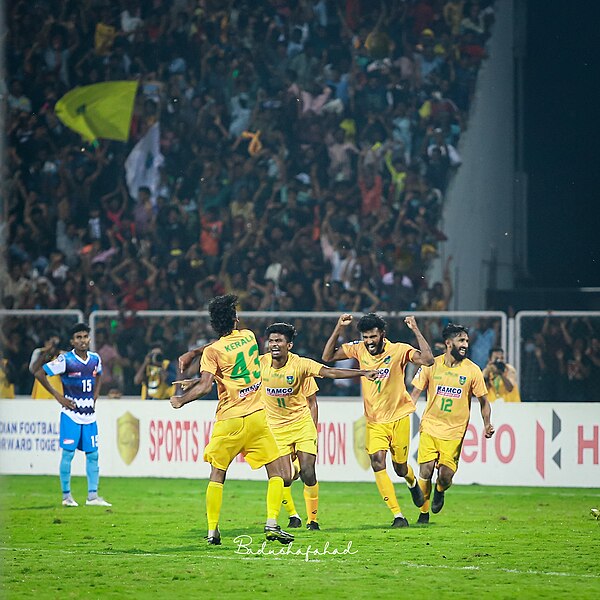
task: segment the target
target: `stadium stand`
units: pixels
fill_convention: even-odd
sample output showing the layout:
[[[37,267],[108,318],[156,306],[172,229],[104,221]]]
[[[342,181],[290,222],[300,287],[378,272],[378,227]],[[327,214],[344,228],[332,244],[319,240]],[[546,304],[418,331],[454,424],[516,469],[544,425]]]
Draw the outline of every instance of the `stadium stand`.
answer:
[[[284,0],[237,2],[169,0],[122,0],[118,2],[42,0],[8,2],[6,218],[8,225],[7,272],[2,281],[2,308],[79,308],[87,314],[94,310],[201,310],[215,293],[237,293],[243,310],[409,310],[447,307],[447,287],[427,284],[427,267],[444,235],[438,224],[449,179],[462,160],[456,146],[464,128],[493,18],[492,1],[481,2]],[[87,144],[56,117],[55,104],[69,90],[79,85],[128,79],[140,81],[128,141]],[[125,164],[132,148],[158,122],[162,160],[156,187],[128,190]],[[159,340],[175,356],[191,339],[187,331],[170,344],[165,323],[152,339],[130,319],[124,330],[107,330],[127,369],[134,373],[150,343]],[[23,371],[40,334],[7,319],[1,334],[13,349],[24,344],[23,357],[5,352],[15,372]]]

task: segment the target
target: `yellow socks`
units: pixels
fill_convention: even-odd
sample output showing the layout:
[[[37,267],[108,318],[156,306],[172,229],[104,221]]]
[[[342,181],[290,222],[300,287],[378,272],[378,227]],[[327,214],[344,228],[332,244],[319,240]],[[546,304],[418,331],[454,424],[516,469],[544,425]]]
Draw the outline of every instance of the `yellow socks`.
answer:
[[[409,487],[413,487],[415,483],[415,476],[414,471],[411,465],[409,464],[407,465],[408,471],[406,475],[405,474],[405,479]]]
[[[297,514],[291,491],[291,486],[283,487],[283,496],[282,503],[287,512],[290,517]]]
[[[267,519],[270,521],[276,521],[281,508],[284,489],[284,483],[283,478],[276,476],[268,479],[267,502]]]
[[[304,493],[303,491],[306,506],[307,516],[307,522],[313,521],[316,522],[318,521],[317,517],[318,509],[318,500],[319,484],[318,482],[313,486],[304,485]]]
[[[206,509],[209,533],[216,530],[218,525],[222,503],[223,495],[223,484],[211,481],[210,481],[207,488],[206,495]]]
[[[422,490],[425,501],[420,510],[421,513],[425,513],[429,512],[430,506],[430,497],[432,486],[431,480],[419,479],[418,484]]]
[[[399,505],[392,482],[386,470],[382,470],[374,473],[377,487],[384,501],[395,517],[401,514]]]

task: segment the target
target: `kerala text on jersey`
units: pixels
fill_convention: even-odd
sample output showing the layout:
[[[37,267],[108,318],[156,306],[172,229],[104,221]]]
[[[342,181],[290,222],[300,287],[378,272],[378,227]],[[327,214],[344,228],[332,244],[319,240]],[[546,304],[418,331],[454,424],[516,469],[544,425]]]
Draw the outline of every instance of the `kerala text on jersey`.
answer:
[[[240,340],[235,341],[229,344],[224,345],[225,351],[229,352],[240,347],[249,343],[254,343],[254,337],[250,335],[245,337]]]

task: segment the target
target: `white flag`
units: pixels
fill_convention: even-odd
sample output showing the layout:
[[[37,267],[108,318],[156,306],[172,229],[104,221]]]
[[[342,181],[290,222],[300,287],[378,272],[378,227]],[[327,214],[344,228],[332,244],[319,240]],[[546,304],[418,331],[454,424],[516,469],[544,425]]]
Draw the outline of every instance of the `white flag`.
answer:
[[[164,158],[160,151],[160,133],[159,124],[157,121],[137,143],[132,150],[125,161],[126,181],[130,195],[136,200],[139,188],[144,186],[150,188],[152,203],[154,204],[156,200],[156,196],[160,180],[160,168],[164,162]]]

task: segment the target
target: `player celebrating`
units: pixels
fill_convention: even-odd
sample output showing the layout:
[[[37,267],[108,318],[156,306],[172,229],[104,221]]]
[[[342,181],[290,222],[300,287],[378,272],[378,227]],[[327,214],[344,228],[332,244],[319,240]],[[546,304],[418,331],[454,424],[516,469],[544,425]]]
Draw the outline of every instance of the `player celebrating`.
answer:
[[[317,429],[318,409],[316,399],[317,386],[314,377],[323,377],[338,379],[363,376],[375,381],[378,375],[377,370],[370,370],[331,368],[308,358],[301,357],[291,352],[296,331],[290,323],[274,323],[265,330],[269,352],[260,358],[263,387],[262,391],[267,413],[267,420],[277,442],[281,454],[285,459],[287,464],[291,466],[291,456],[296,455],[299,461],[300,477],[304,484],[304,496],[307,514],[307,530],[320,530],[317,518],[318,508],[318,484],[315,471],[317,451]],[[301,521],[295,509],[291,493],[291,487],[286,486],[284,490],[284,503],[290,517],[289,527],[300,527]]]
[[[469,343],[468,330],[463,326],[450,323],[444,329],[442,335],[446,349],[444,354],[436,357],[432,366],[421,367],[413,379],[412,399],[415,403],[423,390],[427,390],[427,404],[421,420],[418,460],[420,466],[419,483],[425,499],[417,522],[424,524],[429,522],[430,495],[434,468],[438,464],[438,475],[431,503],[431,512],[438,513],[443,508],[445,491],[451,486],[453,477],[457,469],[464,436],[469,422],[471,397],[476,396],[480,403],[486,438],[491,438],[494,433],[494,429],[490,422],[491,408],[486,395],[487,391],[482,373],[479,367],[466,357]]]
[[[177,409],[208,394],[216,380],[219,399],[216,414],[216,420],[210,440],[204,451],[204,461],[211,463],[211,473],[206,495],[206,506],[208,526],[207,542],[216,546],[222,543],[218,525],[222,503],[223,487],[228,466],[241,451],[253,469],[265,466],[268,474],[266,539],[288,544],[293,541],[294,536],[282,530],[277,523],[277,517],[281,507],[284,483],[290,484],[289,478],[285,481],[286,474],[289,470],[284,460],[280,457],[276,441],[267,424],[260,389],[262,385],[258,346],[254,333],[247,329],[239,330],[236,309],[237,295],[226,295],[213,298],[208,307],[211,325],[220,339],[203,348],[199,379],[184,382],[186,389],[183,394],[171,396],[171,405]]]
[[[431,349],[418,328],[415,318],[411,316],[405,317],[405,324],[413,331],[419,346],[419,350],[405,343],[393,343],[385,338],[386,322],[373,312],[363,316],[357,323],[363,339],[343,344],[336,350],[336,344],[342,328],[350,325],[354,318],[349,314],[341,315],[323,351],[322,358],[327,362],[349,358],[357,359],[361,368],[377,369],[380,377],[374,381],[361,381],[365,415],[367,420],[366,445],[379,492],[394,516],[392,527],[408,527],[408,522],[401,512],[392,482],[386,470],[386,453],[390,449],[394,471],[401,477],[405,478],[415,506],[422,506],[424,499],[411,466],[407,463],[410,440],[410,428],[409,415],[416,410],[404,384],[404,370],[409,361],[417,365],[430,365],[434,362]]]
[[[60,445],[63,449],[60,467],[60,478],[63,496],[62,505],[70,507],[79,506],[71,494],[70,485],[72,460],[77,449],[86,452],[86,469],[88,484],[88,494],[86,505],[110,507],[112,505],[98,495],[99,474],[97,441],[98,433],[95,412],[95,407],[99,391],[102,366],[100,357],[97,353],[89,351],[89,327],[83,323],[78,323],[71,331],[70,339],[73,349],[38,368],[35,372],[35,377],[40,383],[62,406],[60,422]],[[63,388],[62,393],[53,387],[47,377],[60,374]]]

